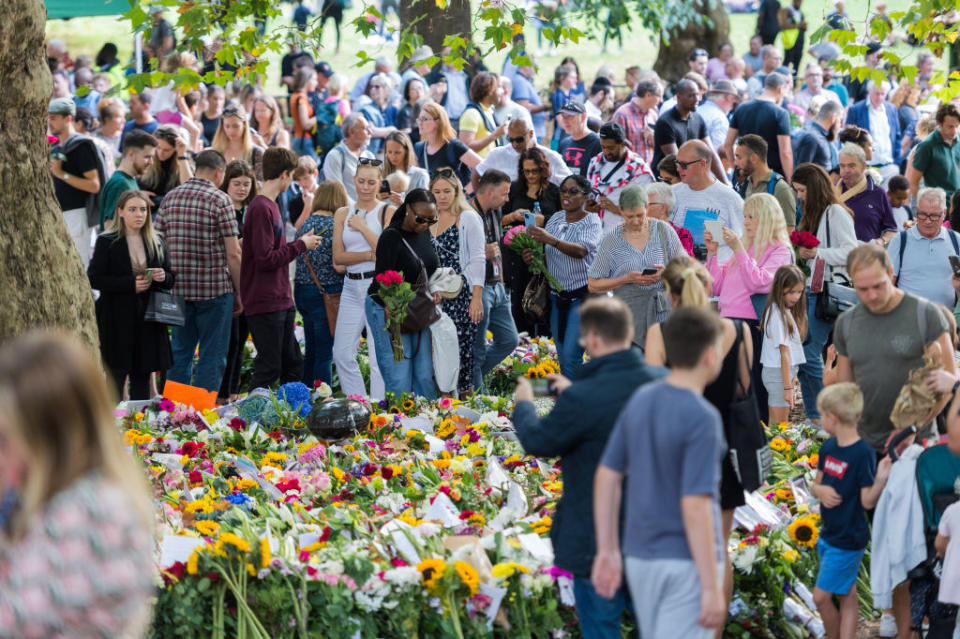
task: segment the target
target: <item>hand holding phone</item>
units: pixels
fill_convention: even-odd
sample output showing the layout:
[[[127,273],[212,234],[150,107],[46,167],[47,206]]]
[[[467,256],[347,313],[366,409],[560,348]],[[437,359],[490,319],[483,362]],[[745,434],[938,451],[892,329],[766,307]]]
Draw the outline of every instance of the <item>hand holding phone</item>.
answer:
[[[552,380],[546,379],[531,379],[530,381],[535,397],[554,397],[558,394]]]
[[[951,266],[952,272],[954,277],[960,278],[960,256],[954,255],[949,255],[948,258]]]
[[[535,226],[537,225],[536,218],[535,214],[529,211],[524,211],[523,215],[524,219],[524,225],[528,227]]]
[[[388,180],[384,179],[381,183],[379,190],[379,193],[384,194],[390,194],[391,190]]]
[[[651,275],[655,275],[658,271],[658,269],[654,268],[646,268],[641,271],[641,274],[646,276]]]

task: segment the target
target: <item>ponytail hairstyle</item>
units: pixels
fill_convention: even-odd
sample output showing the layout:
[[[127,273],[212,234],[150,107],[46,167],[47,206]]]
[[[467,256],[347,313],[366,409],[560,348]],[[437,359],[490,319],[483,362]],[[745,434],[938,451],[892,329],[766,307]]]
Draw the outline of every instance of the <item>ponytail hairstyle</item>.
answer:
[[[420,188],[409,190],[406,195],[403,203],[397,209],[391,219],[388,228],[400,229],[405,219],[408,210],[414,204],[424,202],[436,205],[436,200],[432,192],[426,189]]]
[[[661,279],[669,292],[680,297],[680,307],[709,307],[709,300],[712,283],[712,278],[700,262],[688,256],[680,256],[670,260],[661,274]]]
[[[786,306],[785,297],[788,291],[797,286],[805,287],[806,279],[804,274],[799,267],[793,264],[780,266],[777,270],[761,318],[761,330],[766,331],[771,309],[776,306],[784,323],[784,329],[787,336],[793,336],[795,326],[798,331],[801,340],[805,339],[807,331],[807,315],[805,295],[801,295],[799,300],[791,309]],[[793,317],[793,322],[787,322],[787,317]]]

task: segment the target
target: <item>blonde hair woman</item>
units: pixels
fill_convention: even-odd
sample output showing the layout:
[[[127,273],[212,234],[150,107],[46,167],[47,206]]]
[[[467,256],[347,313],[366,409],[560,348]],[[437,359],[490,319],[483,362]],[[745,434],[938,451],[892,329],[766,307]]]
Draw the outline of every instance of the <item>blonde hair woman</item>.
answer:
[[[260,94],[254,100],[253,113],[250,121],[251,127],[251,135],[258,146],[269,147],[275,146],[285,148],[290,148],[290,135],[285,128],[282,115],[275,99],[267,94]]]
[[[62,636],[66,628],[71,636],[139,637],[146,633],[150,617],[150,600],[154,596],[153,535],[153,501],[143,478],[143,468],[125,448],[113,416],[115,399],[89,350],[64,334],[34,331],[7,342],[0,351],[0,451],[5,459],[0,484],[0,620],[6,635],[27,638]]]
[[[733,255],[724,265],[719,263],[717,252],[721,238],[714,238],[705,230],[704,237],[708,253],[706,268],[713,279],[713,294],[719,298],[719,309],[722,316],[757,321],[758,316],[751,296],[769,294],[775,271],[781,266],[793,263],[793,254],[782,211],[776,199],[767,193],[759,193],[748,197],[744,204],[744,229],[742,238],[729,228],[724,228],[722,242],[732,249]]]
[[[88,270],[91,287],[101,292],[96,304],[97,323],[100,336],[100,350],[103,361],[112,373],[118,396],[122,396],[125,379],[130,376],[130,399],[143,400],[149,398],[149,379],[152,372],[167,369],[174,363],[166,325],[143,320],[151,291],[168,290],[174,286],[175,276],[170,268],[169,260],[160,237],[155,233],[151,222],[149,197],[141,191],[129,190],[120,195],[110,230],[98,237]]]
[[[217,130],[209,148],[220,152],[228,163],[239,160],[247,163],[252,166],[259,182],[263,181],[262,166],[263,148],[254,144],[249,125],[247,115],[243,107],[235,104],[231,104],[224,108]]]
[[[474,345],[479,321],[483,318],[483,289],[485,282],[485,239],[482,219],[468,204],[461,184],[451,168],[443,168],[436,171],[430,185],[438,209],[438,222],[429,229],[434,242],[441,267],[453,268],[464,281],[460,294],[455,298],[442,300],[442,309],[454,321],[459,342],[460,370],[457,388],[461,395],[471,393],[473,386],[474,358]]]
[[[415,145],[416,163],[430,174],[439,168],[450,167],[456,172],[463,184],[464,178],[461,168],[461,164],[473,169],[481,162],[481,157],[460,140],[450,122],[444,107],[435,103],[427,103],[422,106],[417,120],[421,141]]]
[[[751,381],[751,366],[754,350],[749,327],[744,321],[722,318],[723,331],[721,346],[724,356],[722,368],[716,380],[704,389],[704,397],[719,410],[725,429],[730,423],[730,405],[747,394]],[[709,307],[711,277],[702,264],[687,255],[670,260],[661,275],[671,301],[671,310],[686,306]],[[725,550],[732,529],[733,513],[737,507],[744,504],[744,490],[731,463],[729,456],[725,456],[721,464],[720,499]],[[648,330],[644,357],[649,364],[655,366],[667,366],[664,344],[660,324],[656,324]],[[724,594],[728,603],[733,591],[733,574],[729,556],[725,556]],[[777,207],[777,215],[783,223],[782,213]]]

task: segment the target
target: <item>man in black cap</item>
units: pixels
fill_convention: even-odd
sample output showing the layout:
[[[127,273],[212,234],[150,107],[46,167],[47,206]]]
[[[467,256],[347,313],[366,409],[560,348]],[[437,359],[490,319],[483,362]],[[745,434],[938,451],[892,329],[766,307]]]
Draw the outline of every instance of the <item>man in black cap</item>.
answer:
[[[604,232],[607,232],[623,220],[619,203],[620,193],[628,184],[651,184],[655,179],[649,167],[640,156],[632,152],[628,147],[626,135],[622,127],[613,121],[600,126],[599,137],[602,151],[591,160],[586,175],[596,193],[596,199],[593,208],[587,207],[597,212],[603,221]]]
[[[558,112],[557,122],[568,135],[560,140],[558,150],[567,166],[573,171],[585,176],[591,160],[601,152],[601,142],[599,136],[587,127],[587,114],[583,105],[574,101],[567,101]]]

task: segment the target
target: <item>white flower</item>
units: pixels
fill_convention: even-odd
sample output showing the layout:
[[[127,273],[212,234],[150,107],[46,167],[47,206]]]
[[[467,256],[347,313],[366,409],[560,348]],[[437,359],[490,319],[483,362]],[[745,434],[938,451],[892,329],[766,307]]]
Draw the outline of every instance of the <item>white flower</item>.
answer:
[[[415,586],[420,584],[421,578],[420,572],[414,566],[402,566],[385,571],[384,578],[388,583],[399,586]]]
[[[749,545],[742,548],[735,549],[732,554],[731,560],[734,568],[748,575],[752,573],[753,567],[757,560],[758,548],[756,545]]]

